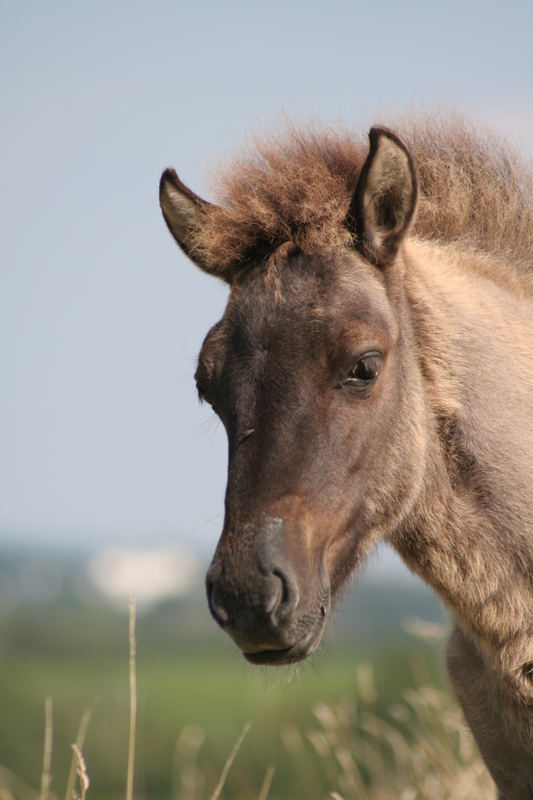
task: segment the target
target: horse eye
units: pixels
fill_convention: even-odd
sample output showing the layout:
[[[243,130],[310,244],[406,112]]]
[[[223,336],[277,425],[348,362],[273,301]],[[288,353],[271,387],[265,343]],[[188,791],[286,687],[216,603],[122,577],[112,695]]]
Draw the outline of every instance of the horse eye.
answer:
[[[367,386],[372,382],[376,380],[380,373],[381,367],[381,358],[379,354],[375,353],[371,353],[361,356],[355,363],[343,383],[347,385],[363,387]]]
[[[213,405],[204,387],[197,383],[196,388],[197,388],[198,398],[200,403],[206,402],[205,403],[211,406]]]
[[[215,405],[210,398],[206,393],[204,389],[197,385],[198,396],[200,403],[204,402],[211,407],[212,411],[216,414],[220,416],[218,408]]]

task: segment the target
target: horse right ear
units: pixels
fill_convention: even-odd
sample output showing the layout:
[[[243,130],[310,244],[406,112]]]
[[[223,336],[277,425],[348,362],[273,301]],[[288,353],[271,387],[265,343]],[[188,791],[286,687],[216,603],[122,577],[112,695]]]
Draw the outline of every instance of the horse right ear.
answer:
[[[163,216],[170,232],[182,250],[193,262],[198,267],[209,274],[224,278],[225,276],[214,267],[206,262],[195,247],[194,240],[194,235],[202,226],[209,208],[214,208],[208,202],[202,199],[181,182],[174,169],[168,168],[162,174],[159,187],[159,193],[160,205]]]
[[[385,128],[373,127],[369,132],[370,146],[369,153],[361,171],[346,221],[356,246],[368,260],[380,267],[385,267],[393,261],[413,219],[417,198],[417,181],[413,161],[407,148],[397,135]]]

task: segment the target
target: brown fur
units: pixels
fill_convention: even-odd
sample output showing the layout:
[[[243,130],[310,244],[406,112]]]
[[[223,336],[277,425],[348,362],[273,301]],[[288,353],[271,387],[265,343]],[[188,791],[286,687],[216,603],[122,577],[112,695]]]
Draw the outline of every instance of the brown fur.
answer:
[[[307,253],[327,252],[349,243],[349,235],[344,224],[347,209],[368,150],[367,139],[345,131],[340,133],[318,126],[302,132],[289,125],[283,134],[255,140],[253,148],[219,172],[215,185],[219,205],[208,208],[201,227],[195,231],[192,246],[198,257],[218,270],[227,270],[252,258],[269,256],[282,243],[291,241]],[[429,119],[424,121],[405,121],[395,127],[409,149],[416,165],[419,183],[419,200],[414,234],[424,239],[460,243],[531,267],[530,243],[533,237],[533,170],[492,134],[478,135],[460,119],[438,122]]]

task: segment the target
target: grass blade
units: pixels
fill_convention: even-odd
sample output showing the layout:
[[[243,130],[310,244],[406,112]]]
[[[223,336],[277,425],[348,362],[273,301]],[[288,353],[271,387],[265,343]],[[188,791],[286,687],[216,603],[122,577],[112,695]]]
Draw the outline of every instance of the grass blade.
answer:
[[[0,800],[7,800],[8,795],[17,800],[38,800],[39,794],[31,787],[16,775],[1,764],[0,765],[0,795],[4,794]]]
[[[136,606],[135,599],[131,598],[129,606],[129,666],[130,688],[130,719],[129,732],[128,755],[127,777],[126,800],[133,800],[133,788],[136,734],[137,700],[136,667],[136,635],[135,631],[136,613]]]
[[[51,770],[53,739],[53,710],[51,697],[45,698],[45,723],[42,770],[41,779],[40,800],[48,800],[50,792],[51,780]]]
[[[268,795],[271,785],[275,769],[276,768],[272,765],[267,768],[258,799],[259,800],[267,800]]]
[[[251,726],[251,723],[246,723],[241,733],[225,763],[219,780],[209,800],[215,800],[219,797],[232,764],[241,746],[243,741]]]

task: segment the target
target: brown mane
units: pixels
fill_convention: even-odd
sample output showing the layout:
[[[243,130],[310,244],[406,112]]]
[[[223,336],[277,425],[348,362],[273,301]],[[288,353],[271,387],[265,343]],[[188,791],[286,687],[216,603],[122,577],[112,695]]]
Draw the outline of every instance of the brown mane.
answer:
[[[359,173],[368,151],[367,137],[346,131],[339,133],[317,125],[302,131],[290,125],[281,134],[255,139],[250,149],[219,172],[215,188],[219,206],[207,206],[206,219],[190,243],[205,262],[221,269],[244,263],[249,259],[268,258],[283,242],[292,242],[305,252],[314,253],[349,244],[349,234],[343,223]],[[419,184],[419,203],[413,234],[424,239],[473,247],[531,268],[531,248],[533,240],[533,169],[492,133],[480,135],[462,120],[455,118],[450,121],[405,121],[392,125],[410,149],[417,169]]]

